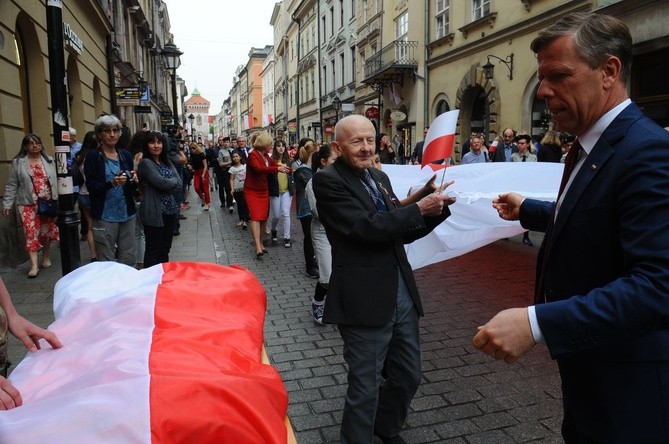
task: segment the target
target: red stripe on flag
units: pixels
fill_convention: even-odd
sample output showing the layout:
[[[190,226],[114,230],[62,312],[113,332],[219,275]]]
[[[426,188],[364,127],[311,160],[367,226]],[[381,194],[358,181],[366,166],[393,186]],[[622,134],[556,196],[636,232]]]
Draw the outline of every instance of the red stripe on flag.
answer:
[[[423,149],[422,166],[424,166],[434,161],[450,158],[452,154],[455,136],[454,134],[448,134],[434,139]]]
[[[287,395],[279,374],[275,369],[260,362],[266,301],[264,289],[253,275],[240,267],[222,267],[211,263],[164,263],[164,277],[156,293],[155,326],[149,360],[151,379],[150,393],[151,433],[153,443],[181,442],[196,442],[200,444],[241,443],[286,443],[287,432],[283,421],[287,410]]]

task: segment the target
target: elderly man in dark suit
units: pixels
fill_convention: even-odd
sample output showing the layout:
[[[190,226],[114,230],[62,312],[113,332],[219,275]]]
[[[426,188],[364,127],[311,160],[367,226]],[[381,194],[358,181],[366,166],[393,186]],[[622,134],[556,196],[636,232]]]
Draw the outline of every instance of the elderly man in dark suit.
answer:
[[[372,167],[375,148],[375,128],[368,119],[358,114],[341,119],[336,126],[336,140],[331,144],[338,156],[334,164],[315,175],[313,185],[320,219],[324,226],[332,248],[332,271],[323,317],[324,323],[337,323],[344,343],[344,357],[349,367],[348,386],[341,428],[341,443],[371,443],[375,434],[385,442],[404,442],[398,435],[406,418],[410,402],[418,387],[421,376],[418,319],[423,313],[413,274],[403,245],[425,235],[450,215],[448,207],[455,200],[432,187],[422,187],[420,200],[404,207],[395,195],[387,175]]]
[[[566,16],[542,31],[530,46],[537,55],[539,84],[537,95],[544,99],[560,130],[578,136],[568,155],[557,203],[539,202],[513,193],[501,195],[493,204],[503,219],[519,220],[526,229],[547,231],[538,258],[535,306],[502,311],[480,328],[474,339],[474,346],[498,359],[513,362],[540,342],[545,342],[552,357],[557,360],[562,378],[564,414],[562,432],[566,443],[669,443],[669,203],[669,134],[645,116],[628,97],[626,87],[632,69],[632,40],[626,25],[616,18],[597,14],[579,13]]]

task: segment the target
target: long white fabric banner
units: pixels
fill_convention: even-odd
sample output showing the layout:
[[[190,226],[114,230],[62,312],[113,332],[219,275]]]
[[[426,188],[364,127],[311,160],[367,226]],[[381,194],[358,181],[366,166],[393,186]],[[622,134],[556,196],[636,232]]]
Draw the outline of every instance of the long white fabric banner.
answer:
[[[492,200],[501,193],[516,192],[528,197],[549,201],[555,201],[563,169],[563,164],[530,162],[526,163],[514,163],[510,162],[461,165],[445,168],[445,181],[455,180],[455,183],[444,191],[457,197],[457,201],[450,208],[452,214],[448,219],[427,236],[406,246],[409,260],[415,270],[416,269],[464,254],[500,239],[517,235],[525,231],[518,222],[503,221],[492,206]],[[435,174],[429,166],[422,169],[418,166],[383,165],[383,170],[390,178],[396,195],[401,198],[406,197],[411,187],[420,186]],[[437,185],[441,183],[444,168],[437,171]]]

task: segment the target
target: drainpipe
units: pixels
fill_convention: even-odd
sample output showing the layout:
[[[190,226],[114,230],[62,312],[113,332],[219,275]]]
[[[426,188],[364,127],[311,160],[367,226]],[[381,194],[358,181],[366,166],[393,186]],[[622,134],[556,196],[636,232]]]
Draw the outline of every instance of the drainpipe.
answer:
[[[424,26],[425,31],[424,32],[424,72],[423,76],[424,90],[424,104],[423,127],[422,129],[428,126],[429,118],[429,80],[427,63],[429,58],[428,44],[430,41],[430,2],[425,2],[425,20],[426,26]],[[416,128],[416,132],[418,135],[418,128]]]
[[[300,60],[300,53],[301,31],[301,21],[295,17],[295,14],[291,14],[291,19],[298,25],[297,42],[297,69],[296,71],[297,77],[295,93],[296,101],[296,139],[299,143],[300,137],[300,97],[299,93],[300,87],[300,74],[299,70]],[[298,6],[297,10],[301,9],[302,3]]]
[[[318,80],[318,108],[320,127],[320,141],[323,141],[323,117],[322,96],[320,76],[320,71],[319,67],[321,62],[321,39],[320,20],[320,0],[317,3],[317,12],[316,17],[318,40],[318,46],[317,51],[318,57],[316,65],[317,72],[315,73]]]

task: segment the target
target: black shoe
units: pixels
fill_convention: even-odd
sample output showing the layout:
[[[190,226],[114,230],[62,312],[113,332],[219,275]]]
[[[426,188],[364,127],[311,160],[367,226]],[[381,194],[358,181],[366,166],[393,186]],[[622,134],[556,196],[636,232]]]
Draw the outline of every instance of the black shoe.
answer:
[[[187,218],[187,217],[183,215],[179,215],[179,220],[186,220]]]
[[[375,435],[375,437],[379,439],[383,444],[406,444],[406,442],[401,436],[397,435],[393,437],[384,437],[380,435]]]
[[[524,237],[522,241],[525,245],[532,247],[534,246],[533,242],[531,241],[529,237]]]
[[[180,231],[178,230],[173,232],[173,236],[178,236],[180,235]]]
[[[313,266],[306,269],[306,275],[311,278],[315,279],[319,278],[319,271],[317,267]]]
[[[264,253],[262,252],[258,252],[260,253],[256,253],[256,260],[262,261],[262,257]]]

